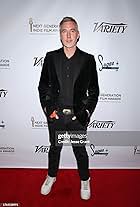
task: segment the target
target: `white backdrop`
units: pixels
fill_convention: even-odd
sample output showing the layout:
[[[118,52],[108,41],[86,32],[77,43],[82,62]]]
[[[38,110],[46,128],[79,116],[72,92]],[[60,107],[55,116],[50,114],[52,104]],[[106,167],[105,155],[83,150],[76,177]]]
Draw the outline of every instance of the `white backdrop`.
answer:
[[[96,60],[100,89],[100,95],[97,107],[92,117],[88,130],[93,136],[95,132],[101,132],[96,134],[96,140],[91,141],[90,146],[87,146],[91,168],[140,168],[140,140],[139,136],[140,128],[140,112],[139,108],[140,102],[139,90],[140,86],[139,77],[140,77],[139,66],[139,44],[140,30],[139,26],[140,12],[139,14],[140,4],[139,0],[114,1],[112,0],[70,0],[72,1],[64,0],[54,1],[44,0],[24,1],[14,0],[10,1],[6,0],[0,0],[0,73],[0,167],[18,167],[47,168],[47,155],[49,147],[47,125],[46,119],[42,111],[39,100],[38,89],[39,80],[44,57],[47,51],[53,50],[62,47],[59,38],[58,25],[61,19],[65,16],[73,16],[78,22],[81,35],[78,47],[83,50],[94,55]],[[65,168],[76,168],[76,162],[70,146],[65,146],[62,151],[60,167]],[[109,143],[103,135],[107,132],[110,136]]]

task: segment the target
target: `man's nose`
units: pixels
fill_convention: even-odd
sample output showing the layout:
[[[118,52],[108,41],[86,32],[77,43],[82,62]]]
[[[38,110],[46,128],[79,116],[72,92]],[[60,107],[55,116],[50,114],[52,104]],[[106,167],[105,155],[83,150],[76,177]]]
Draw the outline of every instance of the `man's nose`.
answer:
[[[68,30],[67,35],[67,37],[70,38],[71,36],[70,32]]]

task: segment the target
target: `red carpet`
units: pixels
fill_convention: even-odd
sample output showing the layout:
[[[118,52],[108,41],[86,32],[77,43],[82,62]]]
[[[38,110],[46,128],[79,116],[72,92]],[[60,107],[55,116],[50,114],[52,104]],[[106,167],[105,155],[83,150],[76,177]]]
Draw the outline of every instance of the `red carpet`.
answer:
[[[40,187],[45,178],[46,174],[46,170],[32,169],[0,169],[0,203],[19,203],[21,207],[76,207],[74,206],[81,207],[140,207],[140,170],[91,170],[91,175],[92,197],[89,201],[84,201],[80,199],[80,186],[79,177],[76,170],[59,170],[57,181],[54,186],[51,192],[48,196],[44,196],[40,194]]]

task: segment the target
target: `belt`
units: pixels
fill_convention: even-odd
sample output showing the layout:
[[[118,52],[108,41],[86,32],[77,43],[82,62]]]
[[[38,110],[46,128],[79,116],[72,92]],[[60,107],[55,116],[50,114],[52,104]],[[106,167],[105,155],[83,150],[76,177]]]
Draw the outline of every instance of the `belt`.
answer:
[[[61,111],[64,115],[74,115],[74,111],[73,108],[66,108],[58,107],[58,111]],[[76,120],[76,116],[73,116],[72,119],[72,120]]]
[[[63,114],[68,115],[74,114],[74,113],[73,109],[65,108],[63,109],[61,109],[63,113]]]

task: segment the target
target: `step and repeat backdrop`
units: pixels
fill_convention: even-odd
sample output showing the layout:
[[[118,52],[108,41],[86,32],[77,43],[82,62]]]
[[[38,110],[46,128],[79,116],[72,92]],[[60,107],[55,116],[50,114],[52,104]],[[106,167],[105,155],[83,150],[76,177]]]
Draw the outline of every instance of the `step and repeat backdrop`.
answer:
[[[45,115],[42,111],[39,100],[38,87],[41,71],[45,55],[49,51],[57,49],[61,47],[61,43],[59,37],[59,23],[64,16],[72,16],[79,22],[80,40],[78,43],[79,48],[95,56],[99,80],[100,92],[99,101],[88,127],[89,142],[87,146],[90,162],[90,168],[140,168],[140,112],[139,108],[140,104],[140,72],[139,67],[140,29],[139,25],[140,13],[139,14],[140,4],[139,0],[114,1],[110,0],[90,0],[86,1],[74,0],[69,1],[67,0],[52,1],[46,0],[22,1],[16,0],[11,1],[5,0],[0,0],[0,84],[0,167],[4,167],[47,168],[49,146],[48,133],[48,127]],[[62,150],[60,168],[76,168],[76,163],[71,146],[64,146]]]

